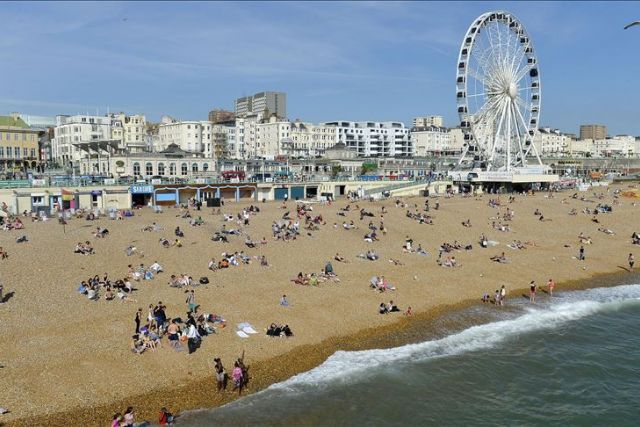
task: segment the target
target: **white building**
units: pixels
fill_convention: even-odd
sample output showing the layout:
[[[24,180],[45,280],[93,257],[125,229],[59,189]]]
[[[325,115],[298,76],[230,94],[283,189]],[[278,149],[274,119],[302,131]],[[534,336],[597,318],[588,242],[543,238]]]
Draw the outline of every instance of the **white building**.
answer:
[[[451,139],[449,130],[447,128],[435,126],[427,126],[423,127],[415,127],[411,129],[410,137],[413,148],[413,155],[419,157],[434,156],[441,155],[450,151]]]
[[[334,127],[336,139],[336,143],[343,142],[348,149],[355,150],[358,156],[365,157],[373,157],[413,156],[413,151],[409,135],[409,130],[400,122],[367,122],[335,121],[322,123],[322,125]]]
[[[81,115],[70,116],[60,115],[56,117],[56,125],[54,131],[54,137],[52,141],[52,159],[64,167],[77,167],[80,160],[89,156],[87,152],[77,147],[78,144],[84,143],[85,145],[92,142],[103,142],[112,140],[112,119],[108,117]]]
[[[165,116],[160,124],[158,128],[158,146],[155,150],[165,150],[169,145],[173,144],[177,145],[181,149],[188,152],[204,153],[205,157],[209,158],[213,158],[213,124],[208,121],[177,121]]]
[[[120,147],[125,149],[130,152],[143,152],[149,148],[146,131],[146,117],[142,114],[129,116],[123,113],[109,115],[112,119],[112,139],[121,141]]]
[[[289,142],[290,138],[291,123],[288,121],[281,121],[273,114],[267,122],[256,124],[256,132],[257,132],[255,156],[265,158],[271,158],[283,154],[283,143]]]
[[[442,116],[424,116],[422,117],[418,117],[414,118],[413,123],[413,127],[428,127],[432,126],[439,127],[444,127],[444,122]]]
[[[449,149],[456,153],[461,153],[465,142],[464,137],[465,133],[461,128],[457,127],[449,129]]]
[[[324,156],[326,151],[336,144],[336,138],[335,127],[331,126],[321,125],[297,121],[291,123],[290,140],[285,142],[283,149],[284,154],[294,157],[313,157]]]
[[[634,136],[626,135],[619,135],[609,138],[592,140],[591,152],[593,157],[631,157],[635,155],[636,144],[636,140]]]
[[[548,127],[538,129],[538,130],[533,137],[533,143],[539,155],[544,156],[561,157],[569,154],[569,148],[571,137],[571,135],[566,134],[557,129],[552,129]]]
[[[232,158],[239,159],[247,159],[257,157],[257,126],[262,118],[262,114],[247,114],[242,117],[237,117],[235,124],[235,149],[230,154]]]

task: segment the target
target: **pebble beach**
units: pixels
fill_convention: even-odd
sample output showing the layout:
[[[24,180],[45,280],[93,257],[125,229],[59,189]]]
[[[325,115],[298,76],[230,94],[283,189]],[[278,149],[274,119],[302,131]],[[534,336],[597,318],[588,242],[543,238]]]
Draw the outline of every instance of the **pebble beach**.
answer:
[[[220,405],[238,397],[229,391],[217,394],[213,377],[213,357],[220,357],[227,368],[243,353],[251,375],[248,394],[318,365],[336,350],[369,348],[411,341],[411,327],[426,328],[437,315],[476,302],[505,284],[509,299],[525,297],[531,280],[542,286],[552,277],[559,288],[589,286],[588,279],[600,274],[628,274],[627,256],[638,248],[630,243],[638,212],[634,199],[614,196],[615,190],[627,190],[627,184],[596,187],[573,198],[574,191],[517,195],[511,204],[507,194],[430,199],[432,224],[422,224],[406,216],[406,212],[423,212],[425,198],[419,197],[370,201],[339,200],[332,204],[313,203],[312,216],[322,215],[325,223],[316,231],[303,230],[296,240],[286,242],[273,240],[270,226],[289,210],[294,218],[296,202],[253,203],[261,209],[246,226],[228,222],[208,208],[190,214],[203,217],[204,225],[192,228],[175,208],[157,214],[145,207],[123,221],[71,219],[65,227],[54,221],[32,223],[24,218],[25,230],[0,231],[0,244],[10,255],[0,262],[0,274],[6,301],[0,305],[0,381],[0,406],[10,410],[0,418],[5,425],[107,425],[112,415],[130,405],[136,407],[138,420],[155,420],[162,405],[174,412]],[[163,301],[171,318],[186,315],[185,290],[168,287],[169,275],[184,273],[197,279],[206,275],[210,283],[194,287],[200,310],[225,317],[226,325],[204,339],[195,354],[174,351],[163,338],[162,348],[136,355],[129,348],[136,310]],[[165,270],[152,280],[136,282],[131,302],[90,300],[76,292],[79,282],[97,274],[118,278],[126,276],[128,265],[150,264],[157,260]],[[265,255],[270,267],[262,267],[258,261],[213,272],[206,268],[210,258],[220,259],[222,252],[243,250],[252,257]],[[291,280],[299,273],[319,272],[329,260],[341,282],[325,282],[316,287],[295,285]],[[224,225],[244,230],[255,242],[265,237],[268,243],[249,249],[244,244],[245,236],[229,236],[229,243],[213,242],[210,237]],[[459,266],[448,269],[437,264],[439,245],[456,241],[473,249],[453,251]],[[295,335],[290,338],[269,338],[264,331],[273,322],[290,325]],[[371,244],[363,240],[369,221],[378,226],[383,215],[387,233]],[[368,287],[372,275],[384,275],[397,290],[381,293]],[[391,300],[403,311],[411,305],[414,315],[379,314],[376,307]],[[184,230],[183,247],[164,248],[157,242],[162,236],[172,241],[175,226]],[[509,208],[514,214],[505,233],[491,226]],[[237,323],[249,322],[259,333],[241,339],[235,332]],[[88,240],[93,244],[95,255],[73,254],[75,243]],[[403,245],[407,236],[426,250],[428,255],[404,252]],[[584,245],[586,260],[577,260],[580,232],[591,238],[592,244]],[[235,215],[252,203],[226,203],[221,212]],[[583,212],[600,204],[612,206],[612,212],[594,216]],[[372,249],[380,255],[377,261],[367,261],[356,256]],[[92,234],[97,226],[108,228],[109,236],[97,240]],[[482,233],[497,245],[482,249],[478,241]],[[156,233],[141,230],[154,221],[165,229]],[[524,250],[507,247],[514,240],[529,243]],[[356,204],[375,215],[361,220]],[[506,254],[508,263],[493,263],[489,257]],[[125,247],[134,244],[140,253],[127,257]],[[353,220],[358,229],[346,230],[340,224]],[[278,302],[285,293],[291,305],[283,308]],[[352,209],[343,216],[336,214],[349,203]],[[333,261],[338,251],[349,263]],[[27,235],[28,242],[15,243],[20,235]],[[489,199],[499,199],[499,206],[490,206]],[[545,216],[542,222],[534,211],[539,210]],[[602,233],[599,228],[610,229],[614,234]],[[461,225],[470,219],[471,227]]]

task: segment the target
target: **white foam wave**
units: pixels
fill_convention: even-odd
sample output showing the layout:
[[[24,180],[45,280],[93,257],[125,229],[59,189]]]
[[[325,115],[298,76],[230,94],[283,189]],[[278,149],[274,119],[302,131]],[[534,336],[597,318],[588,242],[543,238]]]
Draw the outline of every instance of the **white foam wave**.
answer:
[[[339,351],[330,356],[323,364],[309,371],[296,375],[285,381],[273,385],[266,390],[294,391],[301,386],[311,386],[316,387],[336,381],[345,380],[377,367],[403,361],[420,361],[432,358],[458,355],[467,352],[491,348],[510,338],[524,333],[556,328],[564,324],[598,313],[619,309],[628,305],[640,305],[640,285],[625,285],[615,287],[594,289],[566,293],[553,304],[543,308],[529,308],[519,317],[471,327],[460,332],[440,339],[388,349],[377,349],[351,352]]]

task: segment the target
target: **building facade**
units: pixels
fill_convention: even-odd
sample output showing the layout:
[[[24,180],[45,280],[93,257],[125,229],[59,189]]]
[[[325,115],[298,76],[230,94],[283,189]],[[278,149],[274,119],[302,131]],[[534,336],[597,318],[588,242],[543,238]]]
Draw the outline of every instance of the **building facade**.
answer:
[[[347,148],[356,151],[357,155],[361,157],[408,157],[413,155],[413,148],[409,136],[409,130],[400,122],[364,122],[342,121],[336,121],[322,123],[323,126],[328,126],[333,127],[336,139],[336,143],[341,142],[345,144]]]
[[[158,137],[156,151],[161,151],[165,150],[171,145],[176,145],[186,152],[204,153],[204,157],[213,158],[214,148],[213,124],[208,121],[178,121],[165,116],[162,120],[158,127]]]
[[[429,125],[431,126],[411,128],[410,137],[413,147],[413,155],[417,157],[437,156],[449,153],[451,144],[450,132],[447,128]]]
[[[258,153],[257,146],[257,126],[260,122],[262,118],[262,114],[247,114],[236,118],[235,125],[235,138],[234,149],[231,153],[231,157],[235,159],[247,159],[257,157]]]
[[[293,157],[320,157],[325,155],[327,149],[333,147],[336,143],[336,139],[335,128],[331,126],[311,124],[299,121],[291,122],[290,135],[289,140],[285,141],[283,145],[283,154]]]
[[[60,115],[56,117],[56,126],[54,132],[54,138],[52,142],[52,159],[62,167],[77,169],[78,163],[81,159],[88,156],[87,151],[80,148],[79,145],[108,141],[112,141],[112,117],[79,115],[71,116]]]
[[[23,173],[37,169],[40,163],[39,150],[39,130],[30,128],[24,120],[22,120],[18,114],[15,113],[10,116],[0,116],[0,173],[6,174]]]
[[[287,117],[286,104],[286,94],[282,92],[261,92],[254,95],[236,99],[235,104],[235,113],[236,117],[241,117],[250,114],[262,114],[266,117],[270,117],[274,113],[279,119],[284,119]]]
[[[533,135],[533,143],[537,151],[540,156],[547,156],[558,157],[568,155],[571,135],[563,133],[557,129],[553,129],[546,127],[545,128],[541,128]]]
[[[607,136],[607,129],[605,125],[592,124],[580,125],[580,139],[584,140],[588,139],[597,140],[604,140]]]
[[[112,139],[120,142],[119,148],[124,149],[131,153],[149,151],[149,143],[146,130],[146,120],[145,115],[140,114],[129,116],[123,113],[110,114],[112,121]]]
[[[229,122],[235,120],[235,112],[229,111],[222,109],[214,109],[209,112],[208,116],[208,120],[214,124],[220,124]]]
[[[288,121],[279,120],[275,114],[270,117],[268,121],[264,121],[256,125],[256,148],[254,157],[269,158],[273,158],[284,153],[283,144],[287,144],[290,140],[291,123]]]
[[[414,118],[413,123],[413,128],[420,127],[428,127],[432,126],[439,127],[444,127],[444,122],[442,116],[425,116],[419,117]]]

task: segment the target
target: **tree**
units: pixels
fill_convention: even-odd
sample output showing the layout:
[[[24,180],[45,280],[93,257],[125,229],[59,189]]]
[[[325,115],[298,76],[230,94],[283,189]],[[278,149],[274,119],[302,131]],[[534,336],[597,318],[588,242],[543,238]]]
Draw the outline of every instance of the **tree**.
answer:
[[[373,163],[363,163],[361,169],[361,175],[366,175],[367,173],[374,172],[377,170],[377,164]]]
[[[338,165],[333,165],[331,168],[331,174],[332,178],[334,178],[338,176],[343,170],[342,166]]]

